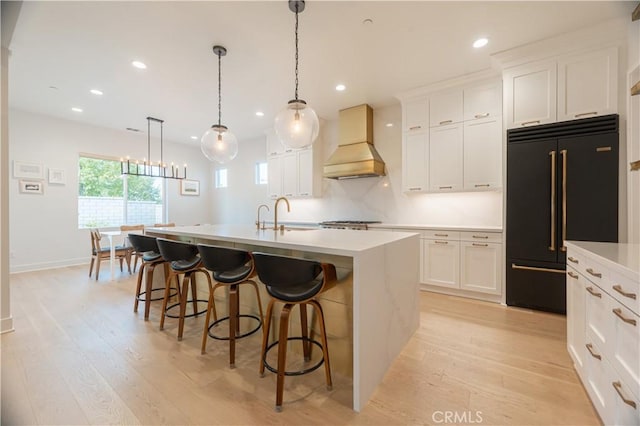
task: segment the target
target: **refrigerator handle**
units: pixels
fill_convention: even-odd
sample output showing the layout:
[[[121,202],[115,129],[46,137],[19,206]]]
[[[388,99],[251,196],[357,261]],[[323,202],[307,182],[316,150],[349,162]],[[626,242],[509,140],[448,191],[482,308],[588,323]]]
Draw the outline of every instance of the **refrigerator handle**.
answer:
[[[551,251],[556,251],[556,150],[549,152],[551,160],[551,190],[550,205],[551,209],[550,216],[551,231],[550,236],[550,246],[547,248]]]
[[[567,233],[566,234],[567,222],[567,212],[566,214],[567,208],[567,160],[568,150],[564,149],[560,151],[562,158],[562,207],[562,241],[560,249],[561,251],[565,252],[566,250],[565,242]]]

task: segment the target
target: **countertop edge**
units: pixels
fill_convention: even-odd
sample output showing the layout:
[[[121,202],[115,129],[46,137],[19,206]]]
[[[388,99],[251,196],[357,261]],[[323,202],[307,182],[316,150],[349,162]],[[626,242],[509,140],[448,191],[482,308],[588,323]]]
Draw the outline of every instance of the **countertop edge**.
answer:
[[[380,223],[378,224],[368,224],[369,229],[374,229],[378,228],[383,229],[395,229],[418,230],[444,230],[459,231],[482,232],[503,233],[503,227],[477,226],[461,226],[451,225],[447,226],[443,225],[433,225],[411,224],[400,224]]]
[[[584,243],[591,244],[595,242],[571,241],[566,241],[565,243],[568,248],[572,248],[584,255],[595,257],[597,261],[598,261],[609,267],[614,268],[616,272],[620,273],[633,280],[640,281],[640,270],[634,270],[629,265],[620,263],[591,248],[584,247]],[[621,246],[635,246],[640,254],[640,244],[618,243],[602,243],[601,241],[602,247],[608,245],[620,247]]]

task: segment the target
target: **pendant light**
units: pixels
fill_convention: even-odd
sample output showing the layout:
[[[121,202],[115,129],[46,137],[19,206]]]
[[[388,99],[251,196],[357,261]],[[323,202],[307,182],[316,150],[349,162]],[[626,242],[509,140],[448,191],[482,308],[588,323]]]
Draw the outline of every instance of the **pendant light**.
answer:
[[[289,101],[287,107],[277,114],[275,121],[275,130],[279,139],[284,146],[291,148],[301,148],[309,146],[316,140],[319,132],[319,123],[318,118],[314,110],[303,100],[298,98],[298,15],[305,9],[305,2],[302,0],[288,0],[289,10],[295,13],[295,99]]]
[[[211,126],[204,134],[201,139],[201,149],[203,153],[209,160],[217,162],[221,164],[227,163],[235,158],[238,152],[238,144],[236,136],[233,133],[229,132],[227,127],[221,124],[221,57],[226,55],[227,51],[225,47],[215,45],[212,50],[218,57],[218,123]]]

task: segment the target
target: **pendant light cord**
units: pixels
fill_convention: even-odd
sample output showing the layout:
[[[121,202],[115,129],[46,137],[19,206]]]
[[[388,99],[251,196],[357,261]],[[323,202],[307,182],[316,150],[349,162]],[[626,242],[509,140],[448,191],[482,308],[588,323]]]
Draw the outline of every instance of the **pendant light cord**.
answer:
[[[216,56],[218,56],[218,126],[221,126],[221,55],[220,53]]]
[[[299,58],[298,49],[298,39],[299,41],[298,32],[298,16],[299,14],[298,9],[298,5],[296,2],[295,23],[295,100],[298,101],[298,86],[299,82],[298,77],[298,62]]]

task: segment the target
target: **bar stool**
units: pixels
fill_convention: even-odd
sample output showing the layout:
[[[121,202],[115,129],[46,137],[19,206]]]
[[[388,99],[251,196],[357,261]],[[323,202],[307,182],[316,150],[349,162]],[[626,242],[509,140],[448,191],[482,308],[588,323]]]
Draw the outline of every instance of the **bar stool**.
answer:
[[[271,297],[267,310],[267,321],[263,330],[263,338],[259,373],[263,377],[265,368],[277,374],[276,404],[275,408],[278,412],[282,410],[284,376],[302,375],[314,371],[324,363],[327,388],[331,390],[332,384],[323,309],[315,297],[325,291],[333,287],[337,283],[335,265],[303,259],[254,252],[253,256],[257,274]],[[322,359],[316,364],[301,371],[285,371],[287,344],[288,340],[301,340],[304,359],[309,362],[311,354],[311,343],[321,348],[323,354]],[[311,305],[315,309],[319,319],[320,331],[322,343],[308,337],[308,331],[306,306]],[[279,337],[277,341],[268,344],[273,308],[275,301],[284,303],[280,316]],[[302,336],[288,337],[289,319],[291,310],[295,305],[299,305]],[[277,345],[278,351],[277,368],[273,368],[266,360],[268,351]]]
[[[196,316],[205,312],[205,310],[198,311],[198,302],[208,303],[208,300],[201,300],[197,299],[197,287],[195,279],[195,274],[199,272],[205,275],[210,289],[212,285],[210,275],[202,266],[197,247],[193,244],[160,238],[157,238],[158,247],[164,260],[170,263],[169,273],[167,275],[165,283],[165,289],[160,324],[160,330],[163,330],[165,317],[175,318],[179,318],[178,337],[178,341],[182,340],[184,325],[184,319]],[[175,276],[179,295],[179,302],[168,306],[168,300],[170,296],[170,285],[171,281]],[[186,316],[186,307],[188,302],[192,302],[193,306],[193,313]],[[179,314],[175,315],[169,314],[168,311],[176,306],[180,307]],[[191,284],[192,299],[187,301],[189,284]],[[180,285],[179,275],[183,275],[182,285]]]
[[[138,312],[138,305],[141,300],[145,303],[144,321],[148,320],[149,314],[150,302],[155,301],[163,300],[163,297],[152,298],[152,293],[158,291],[164,291],[164,288],[153,288],[153,274],[156,266],[164,265],[165,277],[168,276],[168,271],[169,265],[160,254],[156,238],[144,235],[132,233],[128,235],[129,242],[141,259],[141,266],[138,275],[136,289],[136,295],[134,305],[134,312]],[[141,291],[144,272],[146,271],[145,287],[145,291]],[[169,297],[177,295],[177,293],[173,293]]]
[[[235,367],[235,340],[256,333],[263,323],[263,311],[258,286],[251,278],[255,276],[255,270],[252,255],[248,251],[210,245],[198,244],[197,247],[203,264],[206,269],[212,272],[213,278],[216,282],[215,286],[209,288],[210,293],[202,340],[201,354],[205,354],[208,335],[217,340],[229,340],[229,360],[231,369]],[[248,314],[240,314],[239,299],[239,288],[240,284],[251,284],[255,289],[260,316]],[[228,287],[229,291],[228,302],[228,316],[218,319],[215,310],[214,291],[221,287]],[[240,318],[251,318],[257,321],[257,326],[246,332],[240,334]],[[227,336],[220,336],[212,333],[211,329],[225,321],[229,321],[229,331]],[[214,313],[214,322],[209,324],[212,309]]]

